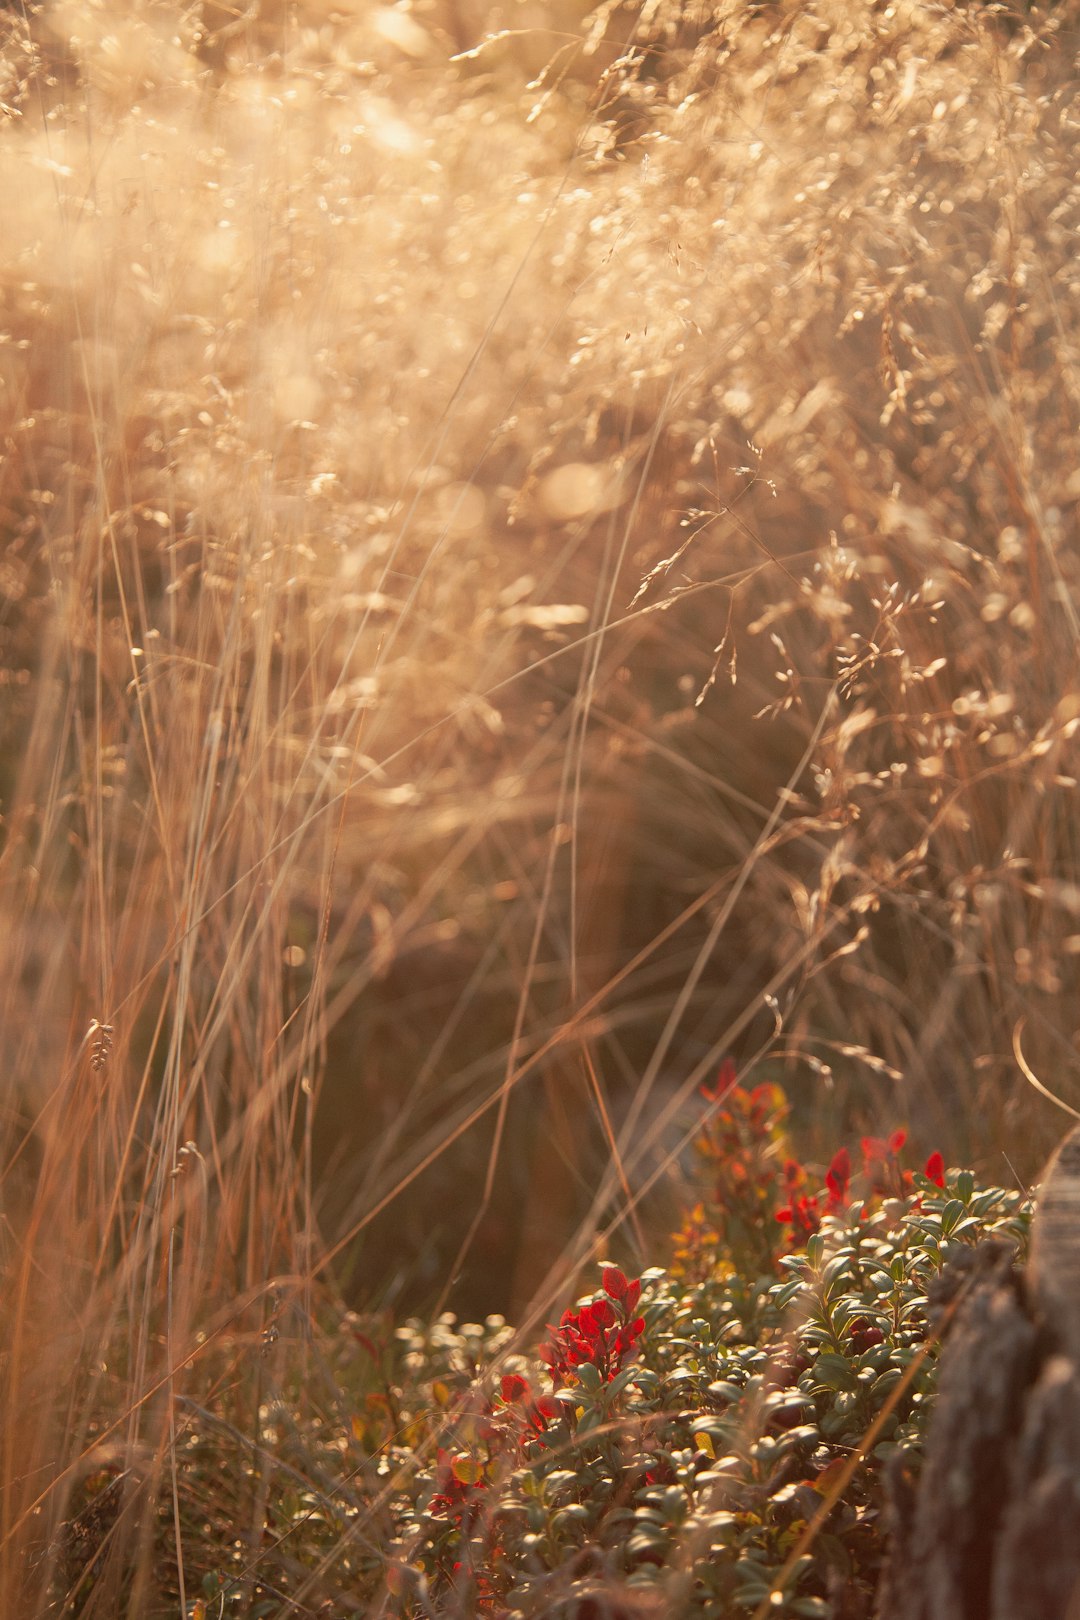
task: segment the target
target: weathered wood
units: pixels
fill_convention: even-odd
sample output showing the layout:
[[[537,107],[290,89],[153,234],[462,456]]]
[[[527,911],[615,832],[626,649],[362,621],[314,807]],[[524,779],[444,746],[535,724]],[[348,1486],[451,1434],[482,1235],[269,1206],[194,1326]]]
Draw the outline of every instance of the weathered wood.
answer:
[[[1080,1128],[1067,1137],[1047,1167],[1038,1197],[1029,1267],[1022,1278],[1006,1245],[983,1244],[957,1281],[965,1292],[942,1350],[937,1398],[919,1479],[913,1483],[899,1467],[890,1479],[891,1546],[878,1597],[877,1620],[1080,1620]]]
[[[889,1564],[879,1597],[878,1616],[885,1620],[987,1620],[994,1545],[1003,1484],[1020,1415],[1021,1392],[1031,1377],[1038,1331],[1026,1312],[1010,1251],[994,1243],[977,1253],[977,1265],[968,1281],[969,1293],[959,1310],[942,1354],[937,1397],[917,1492],[898,1474],[890,1483],[893,1531]]]
[[[1080,1381],[1074,1361],[1055,1354],[1045,1364],[1025,1404],[1023,1426],[1009,1468],[994,1561],[990,1613],[1002,1620],[1076,1620],[1080,1613]]]
[[[1064,1352],[1080,1363],[1080,1127],[1075,1127],[1062,1142],[1045,1169],[1038,1195],[1028,1274],[1034,1302],[1048,1329]]]

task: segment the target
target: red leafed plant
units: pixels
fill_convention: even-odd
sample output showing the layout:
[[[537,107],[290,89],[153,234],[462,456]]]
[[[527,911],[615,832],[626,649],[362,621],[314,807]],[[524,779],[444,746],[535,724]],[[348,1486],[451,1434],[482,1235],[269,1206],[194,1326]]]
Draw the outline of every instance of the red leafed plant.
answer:
[[[549,1324],[551,1338],[541,1347],[540,1357],[549,1370],[555,1390],[579,1379],[577,1369],[588,1363],[595,1367],[604,1381],[611,1382],[633,1352],[645,1325],[643,1318],[634,1314],[641,1292],[640,1279],[629,1280],[617,1266],[604,1266],[602,1278],[602,1293],[576,1311],[566,1310],[557,1328]]]
[[[434,1517],[446,1518],[459,1527],[467,1531],[482,1510],[482,1493],[488,1482],[485,1463],[472,1452],[464,1451],[454,1453],[439,1447],[437,1455],[436,1478],[436,1491],[430,1499],[428,1510]]]
[[[912,1187],[912,1173],[901,1168],[899,1158],[907,1140],[907,1133],[903,1130],[895,1130],[886,1138],[871,1136],[861,1138],[864,1171],[874,1193],[886,1196],[902,1197]]]
[[[494,1402],[484,1399],[460,1414],[462,1440],[467,1435],[463,1449],[453,1450],[439,1447],[436,1471],[436,1490],[428,1507],[433,1516],[446,1518],[460,1527],[468,1525],[478,1510],[478,1503],[488,1485],[497,1458],[509,1455],[524,1456],[532,1444],[541,1443],[550,1422],[560,1416],[563,1409],[551,1396],[536,1394],[527,1378],[517,1374],[504,1374],[500,1379],[499,1392]]]
[[[687,1210],[681,1231],[675,1237],[674,1273],[696,1278],[710,1274],[717,1262],[751,1274],[771,1269],[777,1254],[776,1238],[769,1218],[776,1201],[777,1166],[783,1162],[786,1143],[783,1124],[790,1109],[779,1086],[766,1082],[749,1089],[738,1084],[735,1063],[729,1058],[722,1063],[714,1083],[699,1088],[708,1107],[693,1143],[703,1195],[700,1203]],[[796,1196],[793,1186],[787,1196]]]
[[[694,1142],[705,1184],[705,1197],[688,1211],[675,1238],[673,1273],[697,1279],[725,1268],[740,1272],[771,1270],[784,1246],[801,1246],[819,1229],[825,1216],[843,1216],[851,1205],[853,1170],[848,1147],[840,1147],[829,1163],[822,1188],[814,1189],[804,1165],[784,1153],[787,1103],[779,1087],[765,1082],[749,1090],[739,1085],[734,1063],[725,1059],[714,1084],[699,1088],[709,1106]],[[862,1137],[862,1170],[858,1185],[869,1206],[881,1198],[902,1197],[913,1189],[914,1175],[899,1164],[908,1135],[901,1128],[884,1137]],[[936,1187],[945,1187],[944,1160],[936,1151],[927,1161],[924,1174]]]
[[[560,1404],[547,1395],[536,1396],[526,1378],[515,1374],[505,1374],[500,1381],[501,1414],[505,1422],[518,1429],[522,1440],[544,1434],[550,1420],[559,1416],[561,1412]]]
[[[775,1220],[790,1227],[796,1239],[804,1239],[819,1229],[822,1214],[838,1214],[844,1211],[848,1202],[851,1178],[850,1157],[847,1148],[841,1148],[834,1156],[827,1171],[824,1199],[819,1195],[809,1195],[795,1190],[806,1181],[806,1173],[796,1160],[788,1160],[785,1165],[784,1179],[788,1202],[775,1212]]]
[[[775,1220],[791,1228],[793,1239],[797,1241],[803,1241],[819,1229],[820,1225],[819,1197],[801,1194],[789,1203],[775,1211]]]

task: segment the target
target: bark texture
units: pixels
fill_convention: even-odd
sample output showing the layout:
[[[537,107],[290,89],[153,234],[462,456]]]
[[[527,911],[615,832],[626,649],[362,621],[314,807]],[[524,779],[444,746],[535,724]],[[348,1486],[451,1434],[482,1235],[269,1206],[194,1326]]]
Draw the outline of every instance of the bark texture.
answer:
[[[960,1282],[967,1290],[941,1352],[939,1386],[922,1469],[916,1485],[898,1467],[890,1478],[891,1551],[878,1596],[877,1620],[1080,1620],[1080,1128],[1067,1137],[1044,1173],[1034,1221],[1031,1262],[1024,1277],[1015,1270],[1011,1251],[996,1242],[980,1246]]]

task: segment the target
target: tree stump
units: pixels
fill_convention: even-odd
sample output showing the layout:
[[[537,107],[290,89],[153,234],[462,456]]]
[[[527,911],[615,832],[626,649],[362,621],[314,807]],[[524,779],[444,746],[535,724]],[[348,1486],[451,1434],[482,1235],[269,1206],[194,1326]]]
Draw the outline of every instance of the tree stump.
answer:
[[[938,1392],[920,1475],[914,1486],[900,1466],[889,1479],[890,1553],[878,1595],[877,1620],[1080,1620],[1080,1131],[1078,1127],[1064,1140],[1045,1170],[1036,1206],[1030,1264],[1022,1276],[1007,1245],[991,1242],[980,1246],[955,1281],[965,1291],[941,1352]]]

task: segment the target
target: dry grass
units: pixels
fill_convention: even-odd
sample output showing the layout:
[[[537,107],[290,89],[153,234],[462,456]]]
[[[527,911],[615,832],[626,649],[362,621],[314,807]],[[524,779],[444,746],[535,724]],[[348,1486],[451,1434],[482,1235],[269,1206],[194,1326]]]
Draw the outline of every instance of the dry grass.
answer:
[[[80,1598],[83,1614],[169,1614],[153,1544],[173,1540],[177,1589],[191,1603],[179,1469],[187,1400],[210,1405],[242,1435],[291,1357],[320,1358],[305,1324],[348,1274],[354,1300],[394,1295],[541,1312],[599,1240],[645,1251],[635,1206],[671,1151],[678,1108],[728,1049],[788,1080],[809,1127],[902,1118],[958,1155],[1012,1153],[1028,1175],[1059,1126],[1016,1075],[1015,1032],[1041,1077],[1076,1101],[1080,881],[1076,783],[1080,332],[1075,5],[1012,13],[920,1],[628,6],[303,3],[251,7],[59,0],[3,12],[0,275],[0,562],[3,1268],[1,1613],[58,1614],[77,1581],[57,1534],[83,1477],[107,1466],[129,1489]],[[271,1474],[263,1462],[232,1479],[236,1534],[256,1545]],[[138,1498],[174,1504],[156,1529]]]

